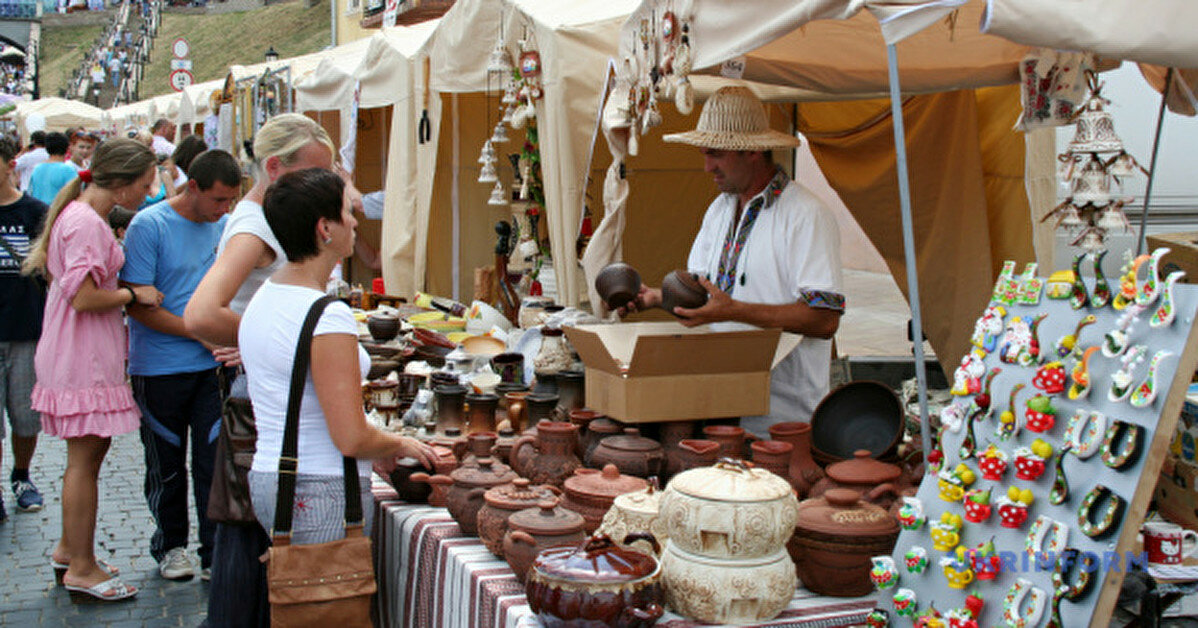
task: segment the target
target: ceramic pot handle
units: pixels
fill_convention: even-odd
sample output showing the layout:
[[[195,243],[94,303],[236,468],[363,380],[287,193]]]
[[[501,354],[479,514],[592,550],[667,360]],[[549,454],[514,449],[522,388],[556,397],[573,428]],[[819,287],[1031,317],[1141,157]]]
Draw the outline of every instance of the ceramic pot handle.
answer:
[[[745,473],[750,472],[750,467],[746,464],[744,460],[728,457],[721,457],[714,466],[724,469],[737,471]]]
[[[509,462],[518,475],[522,477],[528,477],[528,470],[524,468],[520,458],[520,451],[526,446],[531,446],[535,448],[535,438],[530,435],[521,435],[514,443],[509,455]]]
[[[521,530],[510,530],[509,533],[513,543],[523,543],[528,545],[531,547],[535,547],[537,543],[535,539],[529,534]]]
[[[622,613],[623,618],[629,623],[640,622],[645,622],[650,625],[660,619],[664,614],[665,610],[661,605],[654,603],[650,603],[643,606],[637,606],[625,607]]]
[[[453,443],[451,447],[454,455],[457,460],[464,460],[468,450],[467,448],[468,444],[466,438],[461,438]],[[465,416],[465,411],[463,413]]]
[[[636,541],[647,541],[652,548],[655,556],[660,555],[661,551],[660,544],[652,533],[644,531],[630,533],[623,538],[623,545],[629,546]]]
[[[467,494],[467,500],[475,500],[482,499],[487,489],[483,487],[477,487],[470,490]]]
[[[885,495],[889,494],[892,498],[897,499],[901,496],[897,488],[893,483],[884,483],[872,489],[868,492],[866,497],[867,501],[872,502]]]

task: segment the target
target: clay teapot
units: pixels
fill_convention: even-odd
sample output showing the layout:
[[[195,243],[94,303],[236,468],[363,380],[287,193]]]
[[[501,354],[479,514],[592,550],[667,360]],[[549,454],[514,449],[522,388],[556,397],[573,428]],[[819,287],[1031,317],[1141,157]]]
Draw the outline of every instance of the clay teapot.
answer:
[[[548,484],[561,487],[566,479],[582,464],[575,454],[578,426],[569,422],[543,421],[536,425],[537,431],[535,436],[524,435],[517,439],[510,454],[510,458],[517,473],[537,484]]]
[[[797,574],[807,588],[822,595],[849,597],[868,595],[875,589],[870,579],[871,557],[891,554],[899,534],[899,525],[894,516],[877,506],[860,500],[860,493],[850,489],[832,488],[819,497],[805,500],[799,504],[794,534],[786,545],[796,566]]]
[[[586,431],[581,448],[584,452],[582,458],[586,466],[594,466],[591,460],[593,453],[601,441],[609,437],[621,434],[623,430],[623,425],[605,416],[599,416],[588,423]]]
[[[609,463],[601,470],[582,468],[577,469],[572,477],[565,479],[563,504],[568,508],[579,513],[586,519],[586,531],[591,534],[599,527],[605,515],[611,507],[616,497],[623,494],[644,489],[649,485],[646,480],[632,476],[621,474],[615,465]]]
[[[555,497],[543,501],[535,507],[519,511],[509,516],[508,521],[509,530],[504,534],[503,545],[504,556],[520,583],[524,582],[529,569],[538,553],[547,548],[562,545],[573,545],[584,539],[584,521],[581,515],[559,505],[559,500]]]
[[[640,435],[639,428],[625,428],[623,434],[606,438],[599,442],[591,457],[591,465],[597,467],[613,464],[624,474],[645,478],[662,475],[664,471],[665,457],[662,447],[657,441]]]
[[[538,506],[541,502],[560,495],[560,491],[554,487],[539,485],[532,485],[530,481],[524,478],[517,478],[510,483],[488,489],[484,495],[484,504],[478,512],[477,519],[478,535],[488,549],[497,556],[503,557],[503,538],[508,529],[507,520],[515,512]]]
[[[914,495],[918,487],[911,484],[900,467],[873,459],[869,450],[862,449],[854,452],[854,458],[829,465],[826,469],[826,477],[815,484],[809,492],[809,497],[818,497],[831,488],[845,488],[859,492],[865,501],[888,509],[903,495]]]
[[[431,492],[427,498],[429,506],[437,507],[447,507],[447,492],[452,483],[436,483],[431,481],[432,476],[423,471],[415,471],[408,476],[409,481],[428,484],[431,488]],[[434,441],[430,444],[436,454],[434,461],[434,470],[437,475],[448,477],[458,466],[458,460],[451,446],[445,446]]]
[[[638,628],[653,626],[664,613],[664,596],[661,565],[654,555],[660,552],[660,546],[650,533],[637,533],[621,537],[623,544],[618,544],[606,535],[599,534],[591,537],[576,547],[547,549],[539,554],[528,573],[526,592],[530,607],[547,626],[607,626],[615,628]],[[628,546],[639,540],[647,541],[655,554],[647,554]]]
[[[451,516],[456,520],[464,534],[473,535],[477,534],[477,513],[484,503],[483,497],[487,489],[512,482],[518,477],[510,468],[489,457],[477,459],[477,466],[469,467],[460,467],[451,473],[449,477],[439,475],[431,477],[428,481],[435,485],[450,485],[447,490],[447,506]]]

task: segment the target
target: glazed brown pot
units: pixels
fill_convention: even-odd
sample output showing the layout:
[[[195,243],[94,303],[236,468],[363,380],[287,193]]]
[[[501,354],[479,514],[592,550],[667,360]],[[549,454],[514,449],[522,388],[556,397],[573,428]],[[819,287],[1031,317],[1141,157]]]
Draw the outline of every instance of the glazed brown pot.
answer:
[[[794,534],[786,546],[796,566],[796,572],[806,588],[818,594],[841,597],[855,597],[870,594],[874,589],[870,577],[871,557],[891,554],[900,532],[896,518],[880,507],[862,501],[857,491],[834,487],[821,496],[801,501]]]
[[[831,488],[846,488],[860,493],[866,501],[888,510],[902,495],[914,495],[918,487],[908,484],[900,467],[873,459],[867,449],[855,451],[854,458],[829,465],[826,469],[826,477],[813,486],[809,496],[818,497]]]
[[[677,449],[678,473],[694,468],[714,465],[718,460],[720,452],[720,444],[714,441],[699,439],[685,439],[679,442]]]
[[[624,434],[608,437],[599,442],[591,457],[591,466],[602,467],[611,464],[615,465],[621,473],[643,478],[662,475],[664,469],[665,457],[661,445],[652,439],[640,435],[639,428],[625,428]]]
[[[561,493],[555,488],[541,485],[533,486],[526,478],[517,478],[510,483],[488,489],[484,495],[484,504],[478,512],[477,519],[478,535],[488,549],[497,556],[503,557],[503,538],[508,529],[507,520],[515,512],[534,507],[546,500],[557,496]]]
[[[390,315],[373,315],[367,318],[367,326],[372,338],[377,342],[386,342],[395,338],[398,334],[400,326],[398,317]]]
[[[619,628],[638,628],[652,626],[664,613],[664,592],[661,583],[661,567],[656,557],[627,546],[639,540],[648,541],[656,554],[661,548],[651,534],[639,533],[623,537],[624,546],[618,545],[606,535],[595,535],[574,548],[551,548],[540,553],[528,573],[526,592],[530,607],[546,626],[609,626]]]
[[[562,545],[574,545],[586,538],[583,529],[585,523],[581,515],[566,508],[560,506],[557,497],[541,502],[538,506],[513,513],[508,519],[509,530],[504,534],[503,545],[504,557],[520,582],[524,583],[529,569],[538,553],[547,548]]]
[[[753,462],[757,466],[767,470],[789,481],[789,465],[793,446],[789,443],[770,440],[754,441],[751,446]]]
[[[563,503],[566,507],[582,515],[585,519],[587,533],[593,533],[600,525],[605,515],[612,505],[616,497],[623,494],[644,489],[648,486],[648,482],[640,478],[621,474],[615,465],[608,464],[601,470],[581,468],[576,470],[573,476],[565,480]]]
[[[811,449],[811,435],[812,429],[811,424],[797,421],[777,423],[771,426],[768,430],[772,440],[791,443],[792,447],[787,477],[799,494],[800,498],[807,496],[812,486],[824,477],[824,472],[817,462],[812,458]]]
[[[443,486],[448,479],[452,484],[447,491],[447,507],[451,515],[458,523],[464,534],[473,535],[477,534],[477,515],[484,502],[483,498],[487,489],[512,482],[517,476],[510,468],[495,461],[491,457],[479,458],[475,467],[460,467],[447,478],[443,476],[435,476],[429,481]]]
[[[406,457],[396,461],[395,468],[387,474],[390,484],[395,488],[398,498],[408,503],[426,503],[432,491],[432,487],[427,481],[419,482],[412,479],[413,475],[420,473],[427,477],[428,473],[434,470],[425,468],[416,458]]]
[[[372,358],[370,370],[367,375],[367,379],[372,380],[376,380],[384,378],[393,371],[397,371],[400,367],[399,361],[377,358]]]
[[[693,274],[684,269],[677,269],[668,274],[663,280],[661,286],[662,303],[661,307],[674,315],[674,307],[678,306],[691,309],[700,307],[705,304],[708,298],[707,292],[697,280]]]
[[[705,438],[720,444],[720,457],[742,459],[746,457],[745,448],[746,432],[742,427],[727,425],[710,425],[703,429]]]
[[[575,454],[578,427],[572,423],[545,421],[538,424],[536,436],[522,436],[516,440],[510,456],[516,472],[537,484],[549,484],[560,487],[563,483],[582,463]],[[531,455],[523,458],[524,451],[529,451]]]
[[[585,435],[584,452],[582,459],[586,466],[594,466],[591,461],[591,457],[600,442],[604,439],[613,436],[621,434],[623,430],[622,424],[607,417],[602,416],[593,420],[588,424],[588,428]]]
[[[596,276],[594,284],[596,291],[610,310],[615,310],[626,305],[635,299],[642,284],[641,275],[630,265],[623,262],[614,262],[602,268]]]

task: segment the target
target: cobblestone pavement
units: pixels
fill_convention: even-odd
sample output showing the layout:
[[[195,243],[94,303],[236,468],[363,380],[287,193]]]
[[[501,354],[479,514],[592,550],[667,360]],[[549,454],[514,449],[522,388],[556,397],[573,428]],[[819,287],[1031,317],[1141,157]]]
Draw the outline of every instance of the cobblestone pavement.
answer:
[[[164,580],[157,574],[157,565],[149,553],[149,541],[154,525],[142,492],[144,473],[143,448],[136,432],[115,438],[100,475],[99,515],[96,533],[97,555],[121,570],[123,580],[141,589],[134,601],[73,605],[66,591],[56,586],[48,560],[61,532],[60,487],[66,459],[66,443],[58,438],[41,437],[30,475],[46,498],[46,507],[39,513],[18,513],[7,479],[11,468],[10,443],[3,441],[4,454],[0,472],[9,519],[0,525],[0,626],[101,626],[194,627],[201,623],[206,615],[208,584],[196,578],[184,583]],[[189,546],[194,562],[198,539],[192,505],[192,531]]]

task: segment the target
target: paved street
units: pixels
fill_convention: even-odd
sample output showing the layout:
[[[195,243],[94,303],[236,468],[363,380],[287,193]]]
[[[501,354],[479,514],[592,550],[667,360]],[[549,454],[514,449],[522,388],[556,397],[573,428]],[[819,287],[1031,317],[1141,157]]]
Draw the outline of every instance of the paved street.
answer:
[[[149,554],[149,539],[154,525],[142,492],[144,472],[142,446],[136,432],[115,438],[100,477],[100,500],[97,533],[97,555],[119,568],[125,581],[140,588],[138,596],[130,602],[74,605],[65,590],[55,586],[48,559],[61,531],[60,485],[66,457],[65,441],[54,438],[41,438],[31,474],[46,498],[46,507],[39,513],[17,513],[7,479],[12,465],[8,441],[4,441],[4,461],[0,468],[9,520],[0,524],[0,626],[101,626],[194,627],[206,616],[208,585],[197,578],[187,582],[169,582],[158,576],[156,563]],[[190,549],[194,561],[197,536],[193,517]]]

